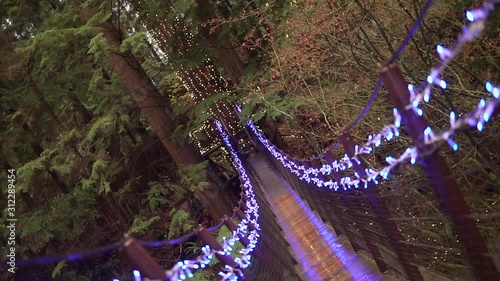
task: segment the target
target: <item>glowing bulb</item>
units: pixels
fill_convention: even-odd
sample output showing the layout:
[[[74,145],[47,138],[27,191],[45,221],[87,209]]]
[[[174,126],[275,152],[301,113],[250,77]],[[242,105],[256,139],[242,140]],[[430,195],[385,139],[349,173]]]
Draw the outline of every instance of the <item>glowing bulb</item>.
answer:
[[[430,95],[429,94],[425,94],[424,96],[424,100],[426,103],[429,102],[430,98]]]
[[[471,11],[467,11],[466,13],[466,17],[470,22],[474,21],[474,15]]]
[[[440,45],[437,45],[437,51],[440,55],[441,54],[444,52],[444,48]]]
[[[492,92],[492,93],[495,98],[499,98],[500,96],[500,92],[499,87],[498,89],[497,87],[493,89]]]
[[[488,122],[490,118],[490,116],[489,112],[485,112],[483,116],[483,120],[486,122]]]
[[[425,136],[426,135],[429,135],[431,132],[432,131],[431,127],[427,127],[424,131]]]
[[[134,278],[135,281],[141,281],[141,279],[142,279],[139,271],[138,270],[134,270],[133,272]]]
[[[487,91],[491,93],[493,89],[493,86],[491,82],[487,82],[485,86]]]
[[[394,136],[393,132],[389,132],[388,137],[387,135],[387,140],[390,141],[393,137]]]
[[[458,145],[453,139],[449,138],[448,137],[447,142],[451,148],[455,151],[457,151],[459,147]]]

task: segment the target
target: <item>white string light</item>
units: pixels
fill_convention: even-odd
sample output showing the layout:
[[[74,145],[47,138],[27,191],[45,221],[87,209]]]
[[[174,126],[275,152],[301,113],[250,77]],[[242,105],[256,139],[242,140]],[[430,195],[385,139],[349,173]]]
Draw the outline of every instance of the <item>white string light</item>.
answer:
[[[226,265],[223,270],[219,274],[223,280],[238,280],[238,276],[242,276],[241,269],[247,268],[250,264],[251,260],[251,254],[255,248],[260,237],[260,226],[258,222],[259,216],[258,212],[259,208],[250,179],[235,149],[231,144],[229,140],[229,136],[223,131],[221,123],[215,120],[216,127],[233,158],[234,163],[242,180],[242,187],[248,200],[244,202],[248,210],[244,211],[245,217],[240,222],[230,238],[223,237],[222,251],[213,250],[208,245],[201,248],[202,254],[194,259],[181,261],[175,264],[170,270],[166,270],[166,277],[173,281],[184,280],[195,277],[193,272],[199,269],[202,269],[209,265],[216,254],[223,255],[231,255],[235,243],[240,240],[240,236],[246,236],[250,243],[238,252],[241,256],[234,259],[239,268],[234,268]],[[249,222],[256,228],[247,236]],[[140,271],[134,271],[134,276],[140,279]]]
[[[330,175],[333,170],[340,171],[352,167],[352,161],[358,161],[357,157],[349,158],[346,154],[340,162],[334,161],[333,165],[325,164],[319,169],[311,168],[307,168],[303,165],[298,165],[293,161],[291,157],[283,153],[268,141],[251,121],[247,121],[248,125],[267,150],[285,167],[290,171],[306,182],[315,184],[318,187],[325,187],[336,191],[341,187],[348,189],[352,187],[357,188],[361,186],[367,188],[369,181],[379,185],[379,180],[383,180],[387,179],[391,171],[396,167],[409,161],[412,164],[416,164],[418,158],[423,156],[423,152],[419,151],[416,147],[408,147],[403,154],[396,158],[390,156],[386,157],[387,166],[377,170],[366,168],[366,177],[362,177],[355,172],[356,180],[349,177],[342,177],[340,183],[336,181],[324,181],[316,176],[320,173],[324,175]],[[491,82],[486,82],[486,89],[494,97],[487,101],[483,99],[479,102],[478,106],[467,115],[455,120],[455,113],[450,114],[450,127],[446,130],[440,133],[433,133],[429,126],[424,132],[424,143],[426,147],[445,141],[451,146],[454,151],[458,150],[458,144],[454,142],[451,138],[459,129],[470,127],[476,127],[477,131],[482,131],[484,124],[491,120],[492,113],[500,107],[500,91],[498,86],[494,86]]]

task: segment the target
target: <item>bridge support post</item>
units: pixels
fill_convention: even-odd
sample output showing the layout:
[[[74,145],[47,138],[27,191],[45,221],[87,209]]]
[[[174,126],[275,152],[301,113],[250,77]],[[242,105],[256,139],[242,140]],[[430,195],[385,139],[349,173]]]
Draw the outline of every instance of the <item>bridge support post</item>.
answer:
[[[427,154],[423,157],[422,165],[432,183],[433,187],[442,207],[453,223],[456,232],[465,249],[469,261],[473,268],[478,280],[500,280],[500,275],[491,257],[488,252],[486,245],[473,219],[470,215],[470,211],[458,185],[445,160],[438,150],[429,150],[433,148],[425,147],[424,136],[424,131],[428,126],[426,120],[418,115],[410,103],[410,93],[403,76],[396,64],[392,64],[382,68],[380,74],[383,82],[398,110],[402,117],[407,132],[411,137],[415,146],[419,149],[419,152]]]
[[[397,256],[406,276],[410,280],[423,280],[423,279],[417,267],[411,264],[411,258],[406,246],[399,242],[405,240],[399,232],[396,224],[391,218],[390,212],[383,197],[378,196],[378,190],[374,182],[370,181],[366,189],[371,206],[377,217],[381,226],[390,242]],[[340,140],[350,158],[354,157],[355,151],[355,145],[350,136],[347,133],[340,136]],[[360,178],[368,178],[365,170],[367,166],[363,159],[357,158],[358,161],[352,161],[354,170],[359,174]]]
[[[170,280],[167,277],[166,272],[147,252],[139,243],[138,241],[127,235],[125,237],[125,241],[118,251],[122,254],[129,264],[141,272],[143,276],[151,279],[160,280]]]

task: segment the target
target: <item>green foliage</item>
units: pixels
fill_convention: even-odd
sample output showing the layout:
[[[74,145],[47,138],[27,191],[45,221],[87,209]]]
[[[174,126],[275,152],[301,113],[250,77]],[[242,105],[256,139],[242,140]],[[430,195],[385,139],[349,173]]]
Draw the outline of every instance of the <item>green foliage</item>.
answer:
[[[216,237],[216,240],[220,243],[222,243],[224,239],[224,237],[227,239],[231,237],[232,237],[232,231],[230,231],[225,225],[220,228]],[[233,258],[238,257],[240,256],[239,251],[245,248],[238,240],[232,248],[231,255]]]
[[[192,140],[190,136],[193,132],[199,129],[204,125],[213,117],[210,111],[211,106],[217,103],[221,104],[226,103],[230,104],[236,101],[236,96],[226,92],[221,92],[211,96],[196,104],[192,105],[192,100],[191,93],[186,93],[181,96],[171,98],[174,114],[180,115],[187,112],[188,122],[180,125],[176,128],[175,135],[180,138]]]
[[[244,107],[240,116],[243,120],[250,119],[256,122],[260,121],[261,119],[276,120],[285,117],[289,117],[296,112],[301,106],[305,105],[305,101],[298,99],[291,95],[280,96],[279,93],[263,95],[258,91],[249,95],[248,100]]]
[[[185,210],[179,209],[173,209],[170,211],[170,215],[172,216],[167,237],[170,239],[177,237],[183,233],[184,233],[190,230],[194,227],[194,221],[192,221],[190,217],[190,213],[186,212]]]
[[[97,183],[98,187],[99,193],[102,193],[107,194],[110,190],[110,183],[107,179],[111,177],[110,173],[112,172],[108,167],[108,161],[102,160],[103,159],[98,159],[93,163],[92,167],[92,171],[90,177],[90,181],[92,181],[92,183]],[[86,184],[89,185],[88,181]]]
[[[0,38],[4,43],[0,52],[1,84],[0,90],[2,159],[0,165],[16,167],[18,196],[19,233],[20,245],[18,249],[19,256],[52,255],[67,251],[78,251],[98,247],[111,242],[129,228],[134,234],[152,238],[159,228],[159,212],[167,213],[170,207],[177,207],[184,202],[190,203],[191,198],[185,198],[189,191],[184,185],[166,181],[162,184],[153,182],[161,174],[168,173],[169,178],[175,177],[175,170],[166,169],[164,160],[152,163],[143,160],[154,156],[160,150],[158,145],[144,142],[151,140],[151,134],[140,130],[148,127],[147,122],[139,117],[139,111],[107,63],[106,57],[111,48],[93,23],[110,21],[109,2],[87,1],[87,6],[96,12],[89,24],[83,21],[78,3],[61,1],[8,2],[12,26],[2,25]],[[31,280],[41,280],[36,276],[49,276],[61,280],[100,280],[109,275],[110,270],[119,266],[105,263],[94,266],[76,267],[75,263],[63,262],[56,265],[35,269]],[[150,56],[150,51],[141,32],[129,37],[125,36],[121,49],[136,52],[140,58]],[[182,231],[190,221],[180,212],[174,214],[177,227],[171,226],[173,231]],[[97,226],[107,229],[106,233],[99,233]],[[150,188],[141,183],[151,181]],[[121,17],[125,25],[127,18]],[[157,68],[165,72],[158,63]]]
[[[87,53],[93,55],[94,57],[94,62],[103,64],[106,58],[111,49],[109,45],[104,37],[103,33],[99,33],[91,39],[89,43],[89,49]]]
[[[199,241],[197,242],[188,242],[184,245],[186,254],[191,255],[199,255],[201,252],[201,248],[202,246],[200,242]]]
[[[38,172],[45,169],[46,157],[39,157],[35,159],[26,163],[17,170],[18,178],[17,190],[22,191],[28,191],[30,187],[30,179]]]
[[[141,234],[145,232],[152,224],[160,220],[160,216],[155,216],[148,219],[144,217],[140,216],[135,218],[131,227],[128,231],[128,234]]]
[[[62,261],[58,263],[52,272],[52,278],[54,278],[61,274],[61,272],[66,266],[67,268],[67,263],[66,261]]]
[[[173,4],[172,9],[174,13],[178,15],[179,14],[187,14],[190,10],[195,8],[197,7],[197,3],[193,1],[187,0],[178,0],[180,1],[175,1]]]
[[[79,237],[83,233],[88,222],[98,217],[98,214],[95,208],[95,201],[90,192],[82,190],[77,190],[68,194],[61,194],[54,197],[47,201],[44,207],[26,214],[22,214],[22,222],[20,226],[20,236],[33,252],[38,253],[47,243],[56,238],[60,241],[65,241],[72,240]]]
[[[105,1],[104,2],[96,0],[87,0],[87,1],[83,3],[83,7],[86,7],[94,10],[94,13],[91,18],[88,22],[88,24],[92,24],[105,22],[109,20],[112,16],[110,6],[109,8],[109,3]]]
[[[200,281],[213,280],[214,277],[218,274],[212,271],[214,270],[210,270],[206,269],[207,270],[199,270],[195,272],[193,278],[190,278],[190,280],[196,281]]]
[[[149,207],[152,212],[156,212],[160,211],[160,207],[168,202],[167,198],[167,194],[168,196],[170,190],[164,185],[159,182],[155,181],[156,182],[149,182],[148,184],[149,188],[146,199],[149,204]]]
[[[36,210],[30,214],[23,217],[22,227],[20,232],[20,236],[23,240],[26,245],[35,253],[39,252],[54,236],[54,226],[47,223],[46,212],[42,210]]]
[[[186,165],[179,169],[178,173],[182,176],[180,181],[182,185],[189,186],[190,191],[201,191],[210,184],[207,182],[206,173],[206,168],[208,164],[208,161],[204,161],[196,164]]]
[[[101,72],[99,71],[94,71],[92,75],[92,78],[88,86],[88,89],[91,91],[95,91],[104,87],[105,83],[105,79],[103,77]],[[100,59],[102,59],[101,57]]]
[[[109,138],[113,134],[115,130],[115,116],[109,114],[102,117],[98,119],[94,119],[93,122],[88,131],[87,134],[83,140],[83,142],[92,145],[97,145],[96,149],[100,149],[106,144],[100,141]],[[98,137],[97,139],[96,141],[96,137]]]
[[[120,47],[120,51],[124,52],[130,50],[134,53],[138,54],[145,53],[150,51],[148,46],[147,44],[147,40],[144,32],[138,32],[123,40]]]

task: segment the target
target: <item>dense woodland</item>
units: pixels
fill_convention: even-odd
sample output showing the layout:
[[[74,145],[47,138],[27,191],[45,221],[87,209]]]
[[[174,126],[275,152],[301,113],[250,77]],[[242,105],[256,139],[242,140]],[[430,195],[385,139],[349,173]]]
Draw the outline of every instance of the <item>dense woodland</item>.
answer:
[[[210,110],[213,102],[238,100],[243,106],[241,120],[249,118],[257,122],[277,145],[290,155],[306,158],[321,154],[362,111],[379,77],[379,65],[390,58],[408,32],[424,5],[424,0],[369,0],[335,1],[288,0],[212,1],[208,0],[30,1],[3,0],[0,4],[0,136],[2,169],[16,169],[17,177],[18,259],[88,250],[119,241],[125,232],[141,240],[160,240],[178,237],[193,230],[197,224],[214,225],[237,204],[239,190],[232,171],[225,173],[215,160],[198,152],[199,139],[211,140],[194,134],[212,117],[224,117]],[[468,278],[467,266],[448,220],[442,213],[423,173],[418,169],[404,167],[381,187],[403,234],[418,255],[419,264],[452,278]],[[495,120],[481,132],[464,132],[455,138],[461,149],[455,153],[446,146],[443,150],[492,253],[500,253],[500,149],[500,122]],[[482,37],[466,46],[445,72],[449,87],[422,107],[436,129],[447,127],[450,109],[464,115],[486,96],[484,81],[500,82],[500,15],[497,10],[492,16]],[[434,3],[419,30],[397,61],[408,82],[418,85],[437,61],[436,44],[451,45],[465,23],[464,10],[480,6],[480,1],[459,1],[439,0]],[[62,262],[18,271],[19,280],[109,280],[116,278],[130,279],[130,269],[116,252],[77,262]],[[363,141],[391,120],[393,105],[386,91],[381,91],[367,114],[350,132],[356,141]],[[163,267],[169,268],[179,259],[192,257],[199,252],[200,242],[195,239],[181,245],[148,249]],[[386,154],[400,154],[412,141],[403,135],[389,148],[382,146],[367,160],[373,168],[383,166]],[[207,270],[198,272],[194,280],[212,280],[216,273]],[[3,195],[7,194],[5,173],[0,174]],[[1,239],[2,258],[6,256],[6,239]],[[4,227],[1,234],[7,238],[8,230]],[[219,236],[228,230],[222,227]]]

